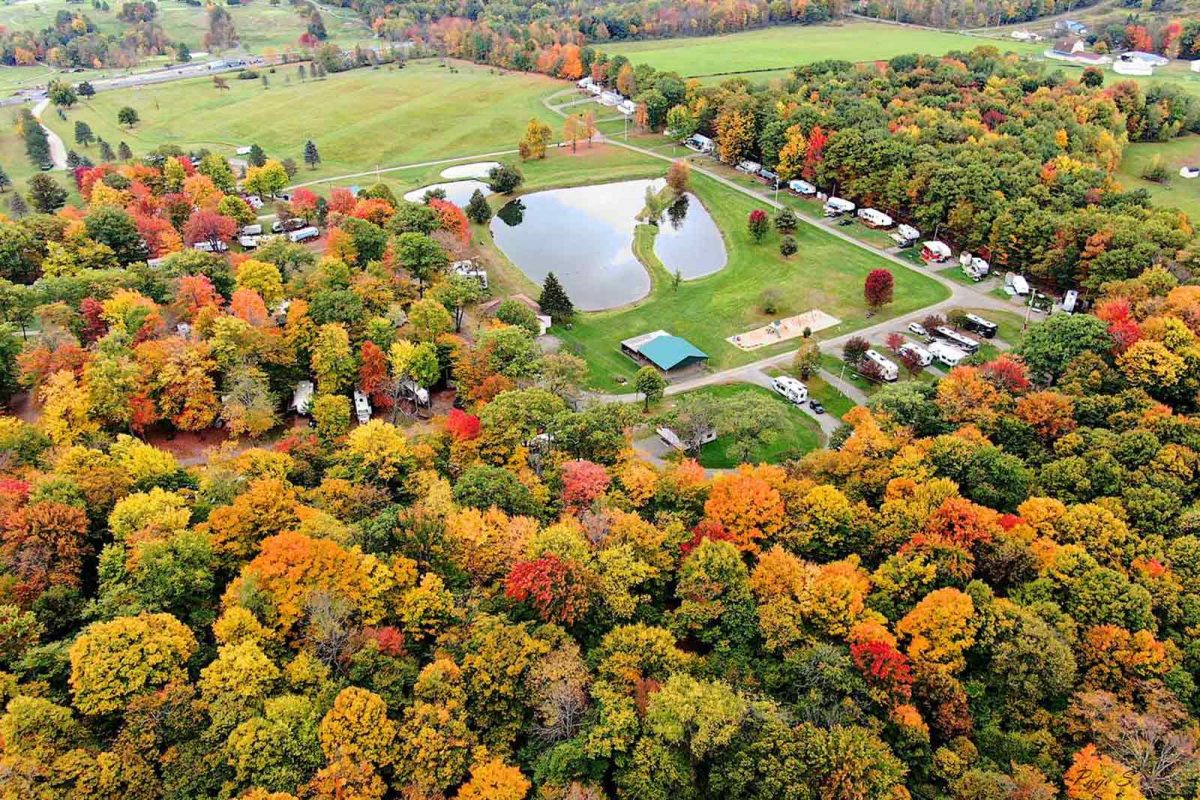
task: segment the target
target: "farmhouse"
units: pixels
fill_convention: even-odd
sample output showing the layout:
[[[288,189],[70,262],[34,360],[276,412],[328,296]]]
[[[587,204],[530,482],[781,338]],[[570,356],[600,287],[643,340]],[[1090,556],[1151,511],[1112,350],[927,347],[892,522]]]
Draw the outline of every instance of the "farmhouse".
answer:
[[[1107,64],[1111,61],[1110,57],[1091,52],[1086,49],[1086,44],[1082,39],[1067,37],[1056,41],[1052,48],[1045,51],[1044,55],[1048,58],[1076,63],[1091,65]]]
[[[667,373],[683,368],[706,363],[709,356],[685,339],[671,335],[662,329],[653,332],[621,341],[621,350],[639,363],[648,363]]]

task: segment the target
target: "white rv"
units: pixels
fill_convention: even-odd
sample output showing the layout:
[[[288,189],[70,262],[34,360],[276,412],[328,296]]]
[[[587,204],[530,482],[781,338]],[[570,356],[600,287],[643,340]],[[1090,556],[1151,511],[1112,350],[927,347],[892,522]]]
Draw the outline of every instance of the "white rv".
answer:
[[[788,182],[788,188],[795,193],[805,196],[811,196],[816,194],[816,187],[812,184],[806,181],[797,179]]]
[[[455,261],[451,265],[451,271],[456,274],[477,280],[485,291],[489,289],[489,281],[488,272],[480,267],[472,260]]]
[[[370,421],[372,413],[372,408],[366,394],[359,390],[355,390],[353,395],[356,417],[359,424],[365,424]]]
[[[1011,272],[1006,274],[1005,279],[1005,288],[1010,289],[1013,293],[1020,296],[1026,296],[1030,293],[1030,288],[1026,279],[1022,276]]]
[[[224,252],[228,250],[228,245],[218,240],[215,247],[211,241],[204,240],[193,243],[193,249],[202,252],[210,253],[217,252]]]
[[[290,408],[300,415],[306,415],[310,413],[315,387],[312,381],[305,380],[297,383],[294,388],[293,397]]]
[[[774,390],[796,405],[801,405],[808,400],[808,393],[806,385],[795,378],[784,375],[772,379],[772,383]]]
[[[747,160],[743,160],[736,165],[735,170],[752,175],[757,175],[763,167],[760,163]]]
[[[890,234],[890,238],[894,241],[901,247],[910,247],[920,238],[920,231],[914,227],[904,224],[897,225],[896,231]]]
[[[871,227],[880,228],[887,228],[893,226],[893,220],[891,216],[884,213],[873,208],[862,208],[857,211],[858,218]]]
[[[944,339],[954,346],[970,354],[974,354],[978,351],[980,346],[978,341],[965,336],[946,326],[939,326],[934,331],[935,335]]]
[[[684,146],[694,151],[704,154],[713,152],[715,145],[714,141],[709,137],[699,134],[694,134],[683,142]]]
[[[901,355],[912,353],[916,358],[918,363],[923,367],[929,366],[933,360],[932,352],[921,346],[911,342],[903,344],[898,351]]]
[[[852,202],[842,198],[834,196],[830,196],[826,201],[823,210],[825,216],[830,217],[835,217],[855,211],[856,205]]]
[[[260,237],[252,235],[241,235],[238,240],[239,244],[245,249],[254,249],[258,246]]]
[[[243,236],[254,236],[261,235],[263,232],[261,224],[249,224],[251,225],[246,225],[241,228],[240,233]]]
[[[933,343],[929,346],[929,352],[938,362],[948,367],[952,368],[958,365],[961,361],[967,357],[967,353],[952,345],[945,342],[938,341]]]
[[[291,232],[287,234],[289,240],[294,243],[299,243],[317,238],[321,235],[319,229],[313,226],[309,226]]]
[[[871,349],[866,351],[864,355],[864,361],[868,361],[876,365],[879,369],[879,373],[883,380],[890,382],[896,381],[899,376],[899,370],[896,364],[875,350]]]

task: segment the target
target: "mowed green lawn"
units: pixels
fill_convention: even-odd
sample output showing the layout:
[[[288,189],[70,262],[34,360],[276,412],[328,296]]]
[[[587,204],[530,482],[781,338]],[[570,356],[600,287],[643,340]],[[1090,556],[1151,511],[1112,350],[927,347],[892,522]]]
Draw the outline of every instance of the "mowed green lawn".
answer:
[[[699,462],[702,466],[710,468],[732,468],[743,462],[754,463],[777,463],[801,456],[820,447],[822,439],[818,426],[806,413],[796,408],[779,394],[759,386],[739,383],[718,385],[703,388],[689,394],[704,395],[720,400],[726,400],[745,395],[756,395],[779,406],[786,422],[775,434],[772,442],[756,444],[752,448],[748,459],[738,458],[729,451],[734,441],[728,436],[721,436],[701,448]]]
[[[1200,220],[1200,179],[1185,179],[1178,174],[1181,166],[1200,166],[1200,135],[1189,135],[1162,143],[1141,143],[1128,145],[1117,173],[1118,179],[1126,189],[1144,188],[1149,190],[1157,205],[1176,207],[1187,213],[1193,221]],[[1142,173],[1156,155],[1161,156],[1162,162],[1169,172],[1169,183],[1161,184],[1148,181],[1141,178]]]
[[[907,53],[943,54],[953,50],[970,50],[981,45],[994,44],[1001,49],[1024,53],[1040,52],[1042,46],[876,23],[853,22],[840,25],[806,26],[779,26],[722,36],[646,41],[600,45],[600,49],[612,55],[623,55],[636,63],[647,63],[661,70],[674,71],[685,77],[789,69],[794,66],[829,59],[841,59],[855,62],[887,59]]]
[[[867,322],[861,289],[868,271],[882,266],[891,269],[896,279],[895,301],[882,312],[886,316],[901,315],[942,300],[949,295],[940,284],[921,274],[900,267],[813,226],[802,224],[795,233],[800,252],[786,260],[778,253],[779,236],[772,230],[760,244],[748,234],[746,220],[751,210],[768,207],[707,177],[693,173],[692,186],[723,232],[728,253],[728,264],[719,273],[672,287],[672,276],[654,262],[650,270],[654,285],[648,297],[629,307],[578,315],[570,329],[558,325],[553,333],[589,363],[592,386],[612,391],[628,391],[637,365],[620,352],[619,341],[660,328],[689,340],[710,355],[710,367],[722,370],[796,348],[795,340],[745,352],[724,340],[729,337],[778,319],[819,307],[843,321],[817,336],[833,336],[861,327]],[[564,152],[526,166],[524,193],[551,187],[664,175],[669,163],[607,146],[572,157]],[[475,240],[491,273],[496,297],[519,290],[536,297],[538,290],[492,243],[489,233],[476,227]],[[776,314],[761,311],[763,294],[769,290],[777,296]],[[571,241],[563,240],[563,259],[571,258]]]
[[[294,159],[301,164],[305,140],[315,140],[323,160],[319,170],[302,169],[297,181],[414,162],[515,148],[528,119],[537,115],[557,125],[562,122],[543,107],[540,98],[562,87],[562,83],[542,76],[498,73],[488,68],[458,63],[449,68],[434,61],[419,61],[400,69],[359,69],[300,83],[296,66],[281,67],[267,75],[271,86],[264,88],[259,81],[228,78],[229,90],[217,90],[210,79],[189,80],[132,90],[104,92],[69,111],[66,123],[48,114],[48,123],[73,147],[75,120],[85,120],[97,135],[115,145],[125,140],[138,156],[166,142],[186,148],[206,148],[232,157],[237,147],[257,143],[272,157]],[[117,125],[117,111],[126,104],[136,109],[142,121],[130,130]]]

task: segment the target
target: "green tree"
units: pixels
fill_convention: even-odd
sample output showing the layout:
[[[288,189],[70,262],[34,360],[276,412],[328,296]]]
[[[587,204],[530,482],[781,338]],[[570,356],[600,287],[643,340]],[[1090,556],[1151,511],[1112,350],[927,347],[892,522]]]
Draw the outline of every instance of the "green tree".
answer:
[[[42,213],[53,213],[64,206],[69,193],[55,179],[45,174],[39,174],[30,178],[28,185],[29,200],[35,210]]]
[[[570,320],[574,314],[573,304],[555,274],[551,271],[546,275],[538,302],[543,312],[551,317],[554,322],[562,323]]]
[[[406,232],[397,236],[394,243],[395,253],[398,262],[418,282],[422,296],[426,286],[445,271],[450,263],[448,257],[442,246],[430,236],[413,232]]]
[[[477,302],[483,297],[483,291],[482,284],[475,278],[458,274],[451,274],[447,279],[438,283],[433,289],[433,297],[445,307],[452,315],[456,332],[461,331],[462,324],[467,306]]]
[[[95,141],[95,136],[88,123],[82,120],[77,120],[74,125],[74,139],[77,144],[84,146],[88,146]]]
[[[476,189],[473,193],[467,205],[464,210],[467,216],[472,222],[482,225],[486,224],[490,221],[492,214],[491,208],[481,190]]]
[[[303,151],[303,159],[310,169],[315,169],[321,162],[321,158],[316,144],[311,139],[306,141]]]
[[[507,195],[512,194],[524,182],[524,176],[516,165],[502,164],[491,169],[488,175],[488,186],[494,193]]]
[[[131,128],[138,124],[140,117],[137,111],[133,108],[129,106],[124,106],[118,110],[117,116],[117,120],[120,125],[126,127]]]
[[[147,259],[146,245],[133,219],[122,209],[109,206],[101,206],[90,211],[84,220],[88,236],[94,240],[111,248],[118,262],[123,266]]]
[[[250,151],[247,157],[247,162],[250,166],[257,167],[262,167],[267,163],[267,158],[264,150],[257,143],[253,143],[250,147]]]
[[[644,396],[644,410],[648,411],[650,404],[661,399],[668,383],[659,370],[652,366],[647,365],[639,369],[633,382],[637,392]]]
[[[1031,328],[1017,350],[1032,376],[1042,383],[1052,384],[1062,375],[1068,364],[1081,354],[1090,351],[1106,357],[1112,350],[1112,339],[1108,332],[1106,323],[1094,316],[1087,314],[1055,314],[1041,324]]]

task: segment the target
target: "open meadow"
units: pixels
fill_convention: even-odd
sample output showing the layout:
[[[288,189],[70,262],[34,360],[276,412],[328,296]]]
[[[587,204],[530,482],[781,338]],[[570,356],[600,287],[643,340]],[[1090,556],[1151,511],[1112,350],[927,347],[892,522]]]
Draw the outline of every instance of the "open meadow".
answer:
[[[611,55],[622,55],[637,63],[647,63],[660,70],[677,72],[683,76],[726,76],[735,74],[790,70],[793,66],[829,59],[840,59],[854,62],[886,59],[909,53],[941,54],[955,50],[971,50],[978,46],[992,44],[1002,49],[1027,54],[1041,52],[1042,46],[954,33],[867,22],[851,22],[837,25],[773,27],[722,36],[644,41],[604,45],[600,48]]]
[[[1185,212],[1194,220],[1200,219],[1200,179],[1185,179],[1178,174],[1181,166],[1200,166],[1200,135],[1191,135],[1160,143],[1141,143],[1128,145],[1116,176],[1126,189],[1146,188],[1157,205],[1176,207]],[[1169,175],[1167,183],[1163,184],[1145,180],[1140,176],[1155,156],[1159,156]]]
[[[86,121],[97,135],[114,144],[125,140],[137,156],[168,142],[186,148],[205,148],[232,157],[237,147],[257,143],[272,157],[302,160],[302,149],[307,139],[317,142],[323,162],[317,171],[302,169],[297,181],[437,158],[446,158],[514,148],[528,120],[535,115],[553,123],[557,119],[543,107],[540,97],[562,86],[550,78],[527,74],[500,74],[494,69],[461,63],[445,66],[436,61],[420,61],[400,68],[360,69],[300,82],[297,65],[265,71],[270,84],[227,77],[228,90],[217,89],[211,80],[201,79],[101,93],[69,111],[67,122],[47,114],[48,122],[71,146],[75,120]],[[127,105],[136,109],[142,121],[130,130],[117,124],[117,111]]]
[[[243,49],[260,55],[267,49],[283,50],[297,47],[299,38],[306,30],[306,22],[291,4],[272,5],[266,1],[224,6],[232,19]],[[113,1],[107,9],[60,0],[10,3],[0,5],[0,25],[13,30],[38,30],[52,25],[56,14],[61,10],[83,13],[93,22],[99,31],[120,36],[130,25],[118,18],[122,5]],[[163,2],[158,4],[158,13],[154,21],[161,26],[170,40],[184,42],[193,52],[204,51],[204,37],[208,30],[208,16],[205,6]],[[360,17],[348,9],[337,9],[320,6],[329,40],[352,46],[356,40],[368,41],[374,37]]]

